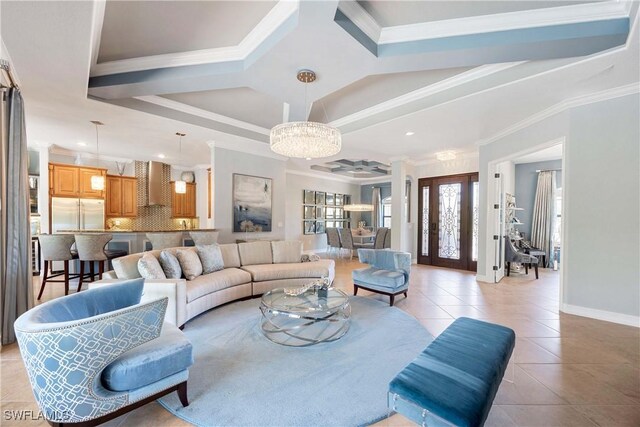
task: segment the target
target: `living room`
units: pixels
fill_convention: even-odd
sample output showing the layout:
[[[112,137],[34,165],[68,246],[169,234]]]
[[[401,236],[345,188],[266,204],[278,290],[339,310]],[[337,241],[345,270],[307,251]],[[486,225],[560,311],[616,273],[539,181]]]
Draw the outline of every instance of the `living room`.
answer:
[[[640,48],[637,1],[600,1],[225,1],[183,2],[94,1],[0,2],[3,103],[0,252],[2,313],[1,397],[3,425],[34,425],[65,420],[67,407],[45,408],[14,330],[19,315],[72,297],[87,298],[125,280],[140,280],[139,261],[148,254],[150,275],[166,250],[179,262],[177,279],[164,272],[144,282],[141,306],[166,297],[165,321],[194,348],[187,386],[107,422],[114,425],[304,425],[421,424],[412,413],[388,400],[389,382],[461,317],[477,319],[515,332],[513,354],[483,398],[485,413],[475,425],[640,425],[640,134]],[[301,350],[278,342],[280,311],[269,304],[277,288],[293,294],[308,285],[306,292],[334,292],[339,304],[331,309],[329,326]],[[55,235],[75,237],[74,251],[87,236],[109,235],[97,258],[48,257],[46,238]],[[359,271],[379,267],[387,253],[407,254],[383,261],[394,265],[394,288],[379,288]],[[199,246],[215,246],[212,262],[202,250],[201,273],[189,280],[189,255]],[[62,214],[75,201],[87,208],[72,220]],[[426,424],[450,421],[436,404]],[[207,265],[225,279],[207,283]],[[442,401],[467,418],[459,400]],[[89,215],[94,204],[101,210],[93,226]],[[59,365],[62,355],[37,354]],[[335,360],[334,371],[326,371],[322,360]],[[549,184],[549,198],[542,197],[542,180]],[[301,125],[312,137],[300,139]],[[260,370],[250,358],[263,358]]]

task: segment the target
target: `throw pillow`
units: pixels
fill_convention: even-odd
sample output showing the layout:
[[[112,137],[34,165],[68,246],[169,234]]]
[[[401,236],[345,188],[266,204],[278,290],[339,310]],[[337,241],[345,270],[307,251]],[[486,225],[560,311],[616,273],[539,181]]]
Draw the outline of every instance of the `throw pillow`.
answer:
[[[170,252],[163,250],[160,254],[160,259],[159,257],[160,264],[167,278],[172,279],[180,279],[182,276],[182,270],[179,262],[176,256]]]
[[[150,254],[144,254],[138,261],[138,270],[141,276],[146,279],[166,279],[165,274],[158,260],[154,255]]]
[[[203,270],[202,269],[202,265],[198,255],[195,250],[189,249],[181,249],[177,251],[176,255],[184,275],[187,280],[192,280],[201,275]]]
[[[203,274],[206,274],[221,270],[224,268],[224,262],[220,248],[216,243],[211,245],[196,245],[197,252],[199,257],[202,264]]]

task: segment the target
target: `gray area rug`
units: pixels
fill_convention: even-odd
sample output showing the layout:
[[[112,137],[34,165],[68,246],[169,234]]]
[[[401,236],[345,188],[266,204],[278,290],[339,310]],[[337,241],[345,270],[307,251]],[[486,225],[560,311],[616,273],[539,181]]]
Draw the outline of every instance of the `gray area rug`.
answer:
[[[188,387],[190,406],[183,408],[174,392],[158,400],[164,407],[181,419],[200,426],[350,426],[367,425],[385,418],[388,414],[386,402],[388,384],[393,377],[422,351],[433,339],[417,320],[406,313],[379,301],[362,297],[351,297],[352,312],[350,330],[338,341],[300,348],[287,347],[273,343],[263,336],[260,327],[259,299],[239,302],[209,311],[187,323],[184,331],[194,346],[195,362],[190,371]]]

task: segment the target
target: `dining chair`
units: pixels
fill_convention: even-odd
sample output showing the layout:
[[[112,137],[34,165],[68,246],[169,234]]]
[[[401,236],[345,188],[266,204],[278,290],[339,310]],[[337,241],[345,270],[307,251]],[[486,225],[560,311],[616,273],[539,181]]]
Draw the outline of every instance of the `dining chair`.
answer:
[[[329,227],[325,229],[327,237],[328,253],[330,254],[334,250],[339,252],[341,248],[340,241],[339,233],[337,228],[333,227]]]
[[[384,227],[381,227],[377,229],[373,246],[373,249],[382,249],[385,247],[384,245],[387,233],[388,233],[388,228]]]
[[[40,300],[43,294],[47,282],[51,282],[64,283],[65,289],[65,295],[68,295],[70,279],[78,278],[78,274],[69,275],[69,261],[79,256],[71,250],[75,240],[74,235],[68,234],[42,234],[38,236],[39,244],[41,248],[42,258],[44,261],[44,269],[41,287],[37,299]],[[64,267],[62,272],[50,272],[50,263],[57,262],[63,262]],[[64,276],[64,279],[52,280],[54,277]]]
[[[350,255],[350,259],[353,258],[354,250],[361,248],[367,248],[367,245],[359,244],[355,243],[353,239],[352,228],[340,228],[339,231],[339,235],[341,248],[349,251]]]
[[[391,247],[391,229],[387,229],[384,240],[384,245],[382,246],[386,249],[392,248]]]

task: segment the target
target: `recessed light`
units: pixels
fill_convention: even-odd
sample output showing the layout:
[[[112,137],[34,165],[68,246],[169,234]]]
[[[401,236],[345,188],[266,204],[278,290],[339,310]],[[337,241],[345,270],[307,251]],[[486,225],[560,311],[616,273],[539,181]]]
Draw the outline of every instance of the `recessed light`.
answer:
[[[86,146],[87,144],[83,142],[78,142],[77,145],[80,146]]]
[[[164,154],[158,154],[157,157],[163,159],[166,157]]]
[[[312,160],[312,158],[308,157],[304,159],[308,161]]]
[[[409,131],[404,134],[407,136],[411,136],[415,134],[415,132],[411,131]]]

